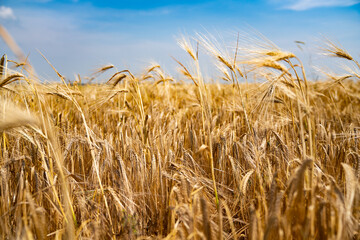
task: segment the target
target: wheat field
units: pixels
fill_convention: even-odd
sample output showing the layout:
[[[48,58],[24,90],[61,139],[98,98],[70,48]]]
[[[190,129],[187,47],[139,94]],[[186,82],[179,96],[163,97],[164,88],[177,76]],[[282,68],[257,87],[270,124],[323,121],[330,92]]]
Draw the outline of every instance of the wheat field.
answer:
[[[348,52],[330,41],[324,41],[322,53],[343,61],[347,66],[347,74],[340,76],[327,72],[323,80],[315,82],[308,78],[301,60],[294,54],[283,50],[266,40],[250,47],[241,45],[239,39],[235,48],[225,49],[208,37],[199,34],[195,39],[183,38],[179,43],[189,58],[188,63],[178,61],[181,79],[176,79],[166,74],[159,65],[152,65],[140,75],[134,75],[128,70],[119,71],[112,65],[101,67],[93,77],[106,72],[113,74],[106,83],[83,84],[92,81],[78,77],[77,81],[69,82],[58,72],[60,83],[40,83],[30,65],[3,56],[0,63],[0,180],[0,239],[334,239],[359,239],[360,199],[359,183],[360,173],[360,65]],[[209,83],[200,66],[199,49],[212,57],[222,76],[220,83]]]

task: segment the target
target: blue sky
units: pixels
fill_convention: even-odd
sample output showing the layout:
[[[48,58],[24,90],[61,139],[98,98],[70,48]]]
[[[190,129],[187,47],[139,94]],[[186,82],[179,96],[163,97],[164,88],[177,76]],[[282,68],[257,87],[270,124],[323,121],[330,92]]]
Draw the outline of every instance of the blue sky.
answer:
[[[208,32],[230,46],[236,39],[236,32],[255,29],[286,50],[298,53],[309,63],[322,65],[321,56],[315,53],[319,37],[325,36],[339,43],[349,51],[358,60],[360,56],[359,42],[360,38],[360,0],[251,0],[175,1],[148,1],[136,0],[122,1],[104,0],[100,1],[90,0],[0,0],[0,24],[6,27],[35,67],[36,71],[43,79],[56,80],[56,76],[37,51],[41,51],[62,74],[72,79],[75,73],[88,75],[100,66],[111,63],[119,69],[129,69],[137,73],[154,61],[159,63],[171,74],[175,75],[176,64],[170,56],[183,59],[185,55],[175,41],[183,34],[193,36],[198,32]],[[299,52],[294,40],[304,41],[306,45],[305,52]],[[0,39],[0,49],[11,57],[11,52]]]

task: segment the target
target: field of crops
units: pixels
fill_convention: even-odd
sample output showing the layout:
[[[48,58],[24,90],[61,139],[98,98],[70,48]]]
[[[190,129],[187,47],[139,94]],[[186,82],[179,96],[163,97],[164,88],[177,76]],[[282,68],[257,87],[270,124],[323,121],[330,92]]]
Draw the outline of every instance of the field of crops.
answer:
[[[360,171],[360,65],[348,52],[330,42],[325,42],[322,51],[348,64],[347,75],[337,76],[330,73],[321,81],[314,82],[306,77],[307,70],[296,56],[267,43],[257,45],[252,48],[237,46],[230,55],[203,36],[193,42],[185,38],[180,43],[191,62],[187,63],[176,60],[183,75],[182,79],[175,79],[167,75],[159,65],[151,66],[140,75],[134,75],[128,70],[117,72],[112,64],[99,69],[96,76],[105,72],[113,74],[105,84],[83,84],[90,80],[79,79],[70,83],[58,72],[60,83],[39,83],[33,69],[27,64],[9,61],[4,54],[0,64],[0,233],[1,239],[259,239],[359,239],[360,199],[359,183]],[[213,57],[223,77],[219,83],[208,83],[200,66],[198,47]]]

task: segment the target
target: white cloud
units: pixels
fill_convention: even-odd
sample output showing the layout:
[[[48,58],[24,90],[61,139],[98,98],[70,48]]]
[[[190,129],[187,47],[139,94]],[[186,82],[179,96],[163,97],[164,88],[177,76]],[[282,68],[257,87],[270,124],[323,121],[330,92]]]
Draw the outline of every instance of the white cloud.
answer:
[[[155,15],[168,14],[171,9],[163,8],[151,10],[133,10],[97,9],[90,5],[80,5],[69,12],[70,7],[59,10],[32,7],[16,8],[17,24],[7,24],[7,29],[19,44],[26,55],[30,54],[30,60],[39,75],[49,79],[59,80],[56,75],[36,50],[37,48],[48,58],[61,74],[71,78],[74,72],[83,75],[89,74],[95,69],[103,64],[112,63],[122,68],[129,69],[134,72],[140,72],[152,58],[160,62],[164,62],[163,67],[169,66],[173,64],[169,59],[169,54],[181,52],[171,37],[161,37],[165,35],[149,34],[148,28],[143,19],[151,22]],[[108,16],[114,16],[113,20],[109,20]],[[145,26],[139,26],[139,21]],[[8,57],[13,60],[15,56]]]
[[[16,18],[14,14],[12,9],[9,7],[4,6],[0,6],[0,18],[5,19],[14,19]]]
[[[345,7],[354,5],[360,3],[360,0],[298,0],[294,1],[284,1],[285,3],[283,8],[298,11],[308,10],[308,9],[324,7]]]
[[[146,10],[132,10],[131,13],[136,15],[151,16],[167,15],[171,14],[172,10],[172,9],[164,7],[162,8],[157,8]]]

